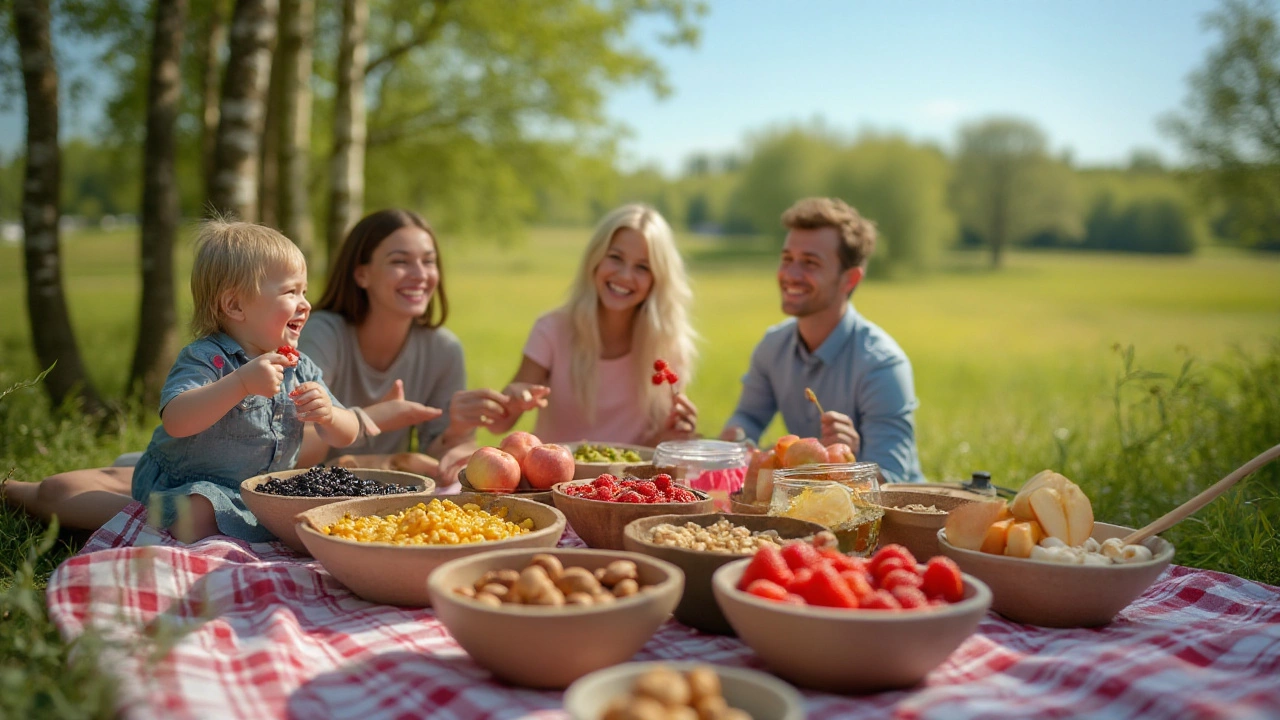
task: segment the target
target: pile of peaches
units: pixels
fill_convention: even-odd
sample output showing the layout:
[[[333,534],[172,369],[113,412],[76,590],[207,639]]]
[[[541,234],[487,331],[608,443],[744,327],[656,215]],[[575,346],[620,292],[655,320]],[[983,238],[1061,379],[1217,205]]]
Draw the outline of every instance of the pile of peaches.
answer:
[[[772,470],[797,467],[813,464],[835,464],[856,462],[855,454],[847,444],[839,443],[824,446],[818,438],[804,438],[794,435],[785,435],[777,440],[773,448],[753,451],[750,457],[741,498],[742,503],[767,504],[772,496]]]
[[[482,447],[472,455],[466,466],[467,482],[479,491],[506,493],[522,489],[549,490],[554,484],[573,480],[575,469],[573,453],[564,445],[544,444],[532,433],[517,431],[505,436],[497,447]]]

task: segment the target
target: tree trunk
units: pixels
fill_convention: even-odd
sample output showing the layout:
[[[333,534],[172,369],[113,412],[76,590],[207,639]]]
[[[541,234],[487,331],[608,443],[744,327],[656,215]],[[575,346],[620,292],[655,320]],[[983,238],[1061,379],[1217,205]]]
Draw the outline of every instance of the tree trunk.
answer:
[[[334,257],[348,229],[361,215],[363,208],[364,176],[364,158],[366,135],[366,112],[364,94],[365,73],[368,61],[366,39],[368,8],[366,0],[343,0],[343,24],[338,57],[338,85],[335,99],[333,152],[330,163],[330,187],[327,247],[329,257]]]
[[[219,120],[220,77],[222,68],[220,55],[227,39],[226,21],[224,11],[226,4],[225,0],[210,0],[208,24],[202,40],[203,71],[201,81],[201,170],[206,197],[213,197],[213,172],[216,147],[216,137]]]
[[[263,128],[266,90],[270,75],[276,32],[277,0],[237,0],[233,13],[229,36],[229,54],[221,93],[220,116],[215,153],[214,176],[209,202],[217,212],[232,214],[240,220],[256,221],[258,217],[258,165]]]
[[[286,68],[280,63],[279,44],[283,28],[278,16],[277,27],[277,43],[265,96],[265,113],[261,137],[261,148],[259,161],[258,204],[258,223],[279,229],[278,212],[278,195],[280,120],[280,108],[284,101],[282,75]],[[283,5],[284,0],[278,0]]]
[[[71,326],[62,285],[59,248],[60,172],[58,77],[53,55],[50,27],[50,9],[48,0],[13,0],[13,16],[27,103],[27,127],[26,160],[22,209],[28,313],[37,359],[42,368],[57,364],[45,379],[46,388],[55,405],[77,394],[84,409],[91,412],[100,409],[101,403],[86,374]]]
[[[179,221],[179,196],[175,170],[175,126],[181,90],[181,59],[187,0],[157,0],[151,62],[143,165],[144,169],[141,228],[141,263],[142,295],[139,313],[139,327],[128,387],[150,404],[158,400],[161,387],[177,352],[176,314],[173,269],[173,247]]]
[[[314,247],[313,226],[309,204],[309,166],[311,139],[312,78],[312,50],[315,22],[315,0],[281,0],[281,38],[276,60],[284,69],[281,75],[282,89],[279,119],[278,224],[283,233],[297,244],[310,262]]]

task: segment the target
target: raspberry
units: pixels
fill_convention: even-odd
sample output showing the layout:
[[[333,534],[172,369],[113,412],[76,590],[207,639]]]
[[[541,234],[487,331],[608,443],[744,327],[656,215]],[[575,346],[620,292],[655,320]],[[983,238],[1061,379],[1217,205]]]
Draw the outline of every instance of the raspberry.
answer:
[[[696,502],[699,498],[692,492],[683,488],[673,488],[671,495],[674,501],[683,503],[692,502]]]
[[[659,491],[668,492],[672,487],[672,479],[670,475],[663,473],[655,476],[652,481]]]
[[[651,379],[652,384],[656,386],[660,386],[665,380],[663,373],[659,372],[654,374]]]
[[[591,484],[596,487],[600,487],[604,485],[616,486],[617,482],[617,478],[611,474],[605,473],[596,478]]]
[[[616,500],[617,502],[630,503],[644,503],[645,501],[644,496],[633,490],[627,490],[619,494]]]
[[[603,487],[595,488],[593,492],[585,495],[585,497],[603,501],[612,501],[615,496],[615,491],[609,487],[605,486]]]
[[[653,499],[658,493],[658,489],[655,483],[651,482],[640,482],[635,484],[634,490],[647,498]]]
[[[656,359],[653,364],[654,370],[660,373],[668,368],[667,364],[664,360],[660,359]]]

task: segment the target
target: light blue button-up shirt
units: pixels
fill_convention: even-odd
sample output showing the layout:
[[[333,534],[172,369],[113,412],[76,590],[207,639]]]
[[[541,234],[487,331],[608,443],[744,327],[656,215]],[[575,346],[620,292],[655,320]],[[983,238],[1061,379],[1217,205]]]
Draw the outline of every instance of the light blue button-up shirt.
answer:
[[[883,330],[860,316],[850,304],[835,329],[816,351],[810,352],[801,340],[794,317],[770,328],[753,352],[738,406],[726,425],[743,427],[746,436],[756,442],[779,410],[789,432],[804,437],[821,437],[821,417],[815,405],[806,399],[805,387],[812,389],[825,410],[839,412],[849,416],[862,441],[857,460],[877,463],[887,482],[924,482],[914,436],[914,412],[917,407],[910,361],[897,343]]]

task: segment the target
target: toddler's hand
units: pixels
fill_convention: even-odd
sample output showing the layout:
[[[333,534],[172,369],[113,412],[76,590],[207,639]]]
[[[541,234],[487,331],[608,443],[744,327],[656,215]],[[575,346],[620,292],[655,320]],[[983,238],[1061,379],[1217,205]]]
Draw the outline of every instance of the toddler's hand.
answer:
[[[327,426],[333,422],[333,408],[331,399],[328,393],[322,385],[316,382],[307,382],[299,386],[289,394],[296,404],[299,418],[306,422],[313,422],[321,426]]]
[[[284,369],[288,364],[288,359],[277,353],[271,352],[260,355],[239,368],[233,374],[241,383],[247,395],[259,395],[265,397],[272,397],[278,393],[283,381]]]

